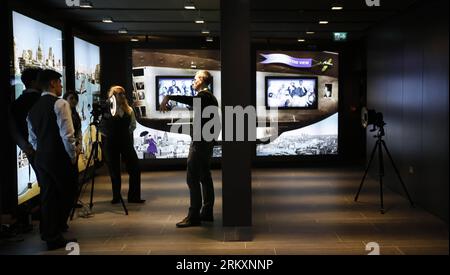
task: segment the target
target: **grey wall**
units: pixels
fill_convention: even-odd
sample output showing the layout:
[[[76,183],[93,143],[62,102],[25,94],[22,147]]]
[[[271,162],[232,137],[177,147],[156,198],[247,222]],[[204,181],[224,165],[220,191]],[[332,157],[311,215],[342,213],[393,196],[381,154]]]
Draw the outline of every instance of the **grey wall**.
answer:
[[[367,106],[383,113],[387,124],[385,140],[413,199],[417,204],[440,217],[448,223],[449,218],[449,149],[448,145],[449,127],[449,109],[448,64],[449,60],[448,27],[448,0],[431,0],[420,4],[403,14],[394,18],[371,30],[368,37],[367,68]],[[390,165],[386,161],[386,184],[396,191],[402,190]],[[374,143],[372,134],[367,133],[367,150],[369,155]],[[372,169],[373,176],[377,170]]]

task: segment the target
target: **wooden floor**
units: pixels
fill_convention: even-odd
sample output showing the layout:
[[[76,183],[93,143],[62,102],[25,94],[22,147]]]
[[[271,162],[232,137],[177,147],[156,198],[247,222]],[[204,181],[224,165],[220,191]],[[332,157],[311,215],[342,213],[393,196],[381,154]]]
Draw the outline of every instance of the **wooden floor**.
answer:
[[[365,185],[359,202],[355,203],[352,198],[358,186],[362,171],[351,169],[322,168],[314,169],[253,170],[253,241],[233,242],[224,241],[228,230],[222,227],[221,208],[221,171],[213,171],[216,192],[215,223],[207,223],[201,227],[178,229],[174,225],[185,216],[188,206],[188,194],[184,171],[162,172],[147,172],[142,174],[143,197],[148,201],[143,205],[128,205],[130,215],[125,216],[120,205],[110,205],[111,189],[109,178],[105,176],[96,177],[93,216],[89,218],[76,217],[70,224],[69,237],[73,236],[78,238],[81,254],[247,254],[270,255],[303,254],[367,254],[366,244],[370,242],[378,242],[381,254],[449,254],[448,227],[445,223],[420,208],[411,208],[406,199],[387,190],[385,192],[385,204],[388,212],[382,216],[379,212],[378,182],[369,179]],[[68,254],[64,249],[47,253],[45,244],[39,239],[37,225],[33,233],[23,236],[25,240],[21,242],[3,242],[0,248],[0,254]],[[83,198],[84,203],[88,201],[89,192],[85,192]],[[124,187],[127,187],[127,177],[124,176]]]

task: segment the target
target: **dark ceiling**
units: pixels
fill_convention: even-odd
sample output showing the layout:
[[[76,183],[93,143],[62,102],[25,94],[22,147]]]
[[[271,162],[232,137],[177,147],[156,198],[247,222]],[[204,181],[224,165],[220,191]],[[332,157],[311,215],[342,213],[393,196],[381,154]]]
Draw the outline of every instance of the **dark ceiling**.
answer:
[[[73,24],[97,33],[101,37],[108,40],[121,41],[128,40],[132,37],[137,37],[142,40],[146,37],[198,37],[205,36],[220,37],[220,0],[192,0],[197,10],[188,10],[184,9],[185,0],[90,0],[94,8],[80,8],[68,7],[65,0],[42,0],[38,2],[51,8],[52,14],[71,20]],[[381,0],[381,7],[368,7],[365,0],[252,0],[251,5],[251,25],[252,37],[259,40],[270,39],[291,39],[295,41],[300,38],[310,41],[331,41],[333,32],[347,32],[350,40],[361,38],[370,27],[386,19],[396,16],[421,0]],[[200,17],[204,19],[205,24],[197,24],[193,22]],[[103,23],[102,18],[112,18],[113,23]],[[344,10],[332,11],[332,6],[341,6]],[[123,28],[127,29],[128,34],[119,34],[118,30]],[[319,25],[320,20],[328,21],[328,25]],[[201,30],[209,30],[210,34],[202,34]],[[305,32],[315,32],[309,35]]]

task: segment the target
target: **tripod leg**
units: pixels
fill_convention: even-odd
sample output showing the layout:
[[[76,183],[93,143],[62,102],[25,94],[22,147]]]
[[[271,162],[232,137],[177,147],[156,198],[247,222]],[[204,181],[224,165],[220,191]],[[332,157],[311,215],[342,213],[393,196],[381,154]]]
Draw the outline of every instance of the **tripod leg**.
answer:
[[[381,142],[380,140],[377,141],[378,145],[379,163],[379,176],[380,194],[380,203],[381,207],[380,210],[381,214],[385,214],[384,210],[383,191],[383,185],[384,167],[383,158]]]
[[[128,215],[128,211],[123,199],[121,195],[120,196],[120,200],[123,208],[126,215]]]
[[[405,192],[410,203],[413,208],[414,206],[413,202],[402,179],[399,171],[396,166],[392,157],[384,141],[382,141],[382,144],[389,158],[396,173]]]
[[[97,142],[98,141],[94,142],[93,151],[94,159],[92,172],[91,185],[90,203],[89,206],[92,211],[93,203],[93,196],[94,190],[95,176],[96,162],[98,154],[97,155],[98,150],[98,146]],[[85,168],[88,169],[88,168],[89,167]]]
[[[357,201],[361,190],[365,179],[369,170],[375,154],[377,147],[379,146],[378,141],[377,141],[374,146],[373,150],[372,150],[369,162],[367,166],[364,174],[362,179],[358,190],[356,195],[354,199],[355,203]]]
[[[89,156],[85,171],[84,170],[82,181],[80,186],[79,187],[77,196],[74,202],[74,207],[73,205],[72,211],[70,216],[70,220],[72,220],[75,212],[75,206],[79,199],[81,195],[82,189],[83,186],[87,178],[87,172],[88,172],[87,168],[88,168],[93,156],[93,152],[91,151]]]

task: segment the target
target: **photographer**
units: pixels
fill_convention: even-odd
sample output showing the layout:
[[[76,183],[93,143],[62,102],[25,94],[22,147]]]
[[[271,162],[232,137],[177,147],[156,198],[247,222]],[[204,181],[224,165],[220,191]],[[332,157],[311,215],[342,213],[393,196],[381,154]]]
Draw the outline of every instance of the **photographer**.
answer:
[[[121,194],[121,169],[120,163],[122,158],[126,165],[126,169],[129,175],[129,180],[128,203],[143,203],[146,201],[141,199],[141,174],[137,156],[133,146],[133,132],[136,127],[136,118],[133,110],[128,104],[124,88],[120,86],[112,86],[109,91],[108,98],[115,96],[117,103],[117,110],[115,115],[109,118],[104,120],[102,133],[104,142],[103,148],[112,183],[113,197],[111,203],[116,204],[120,202]]]

